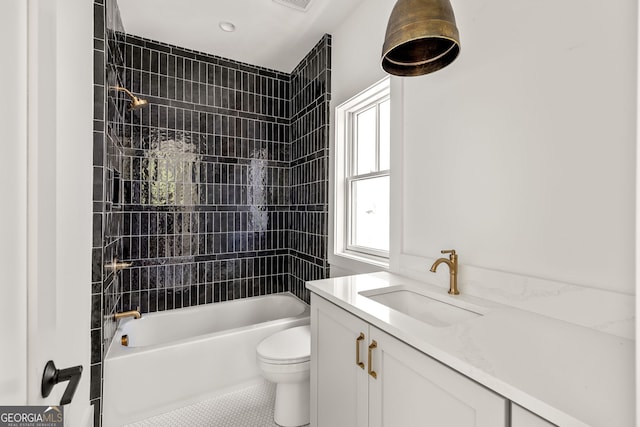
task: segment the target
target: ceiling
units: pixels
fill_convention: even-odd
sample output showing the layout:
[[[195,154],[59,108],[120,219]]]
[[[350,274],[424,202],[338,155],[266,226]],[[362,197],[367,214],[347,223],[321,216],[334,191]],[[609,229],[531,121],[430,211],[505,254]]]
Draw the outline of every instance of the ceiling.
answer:
[[[320,39],[324,33],[330,33],[359,5],[366,0],[312,0],[305,12],[285,6],[273,0],[117,0],[125,30],[128,33],[163,42],[256,65],[289,73]],[[222,31],[218,25],[222,21],[232,22],[237,29],[233,32]]]

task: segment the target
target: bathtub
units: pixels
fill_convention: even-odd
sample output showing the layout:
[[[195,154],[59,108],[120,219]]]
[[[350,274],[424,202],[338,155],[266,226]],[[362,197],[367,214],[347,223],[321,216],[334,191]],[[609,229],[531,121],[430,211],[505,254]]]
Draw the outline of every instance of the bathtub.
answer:
[[[104,361],[103,392],[103,426],[108,427],[121,426],[212,397],[220,393],[260,380],[261,376],[256,363],[255,348],[261,340],[278,331],[309,323],[309,307],[290,293],[283,293],[249,298],[143,315],[141,319],[125,319],[120,322]],[[124,334],[128,336],[128,346],[122,346],[121,339]]]

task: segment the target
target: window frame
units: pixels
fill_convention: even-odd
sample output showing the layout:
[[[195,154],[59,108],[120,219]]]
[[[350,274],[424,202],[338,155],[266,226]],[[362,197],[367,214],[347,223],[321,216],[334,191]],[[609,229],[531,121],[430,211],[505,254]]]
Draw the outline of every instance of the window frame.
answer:
[[[390,178],[391,169],[380,170],[380,104],[390,100],[390,78],[386,77],[375,84],[336,107],[336,177],[335,195],[336,205],[334,227],[334,250],[336,255],[344,256],[388,268],[390,250],[383,250],[357,245],[353,243],[354,233],[355,211],[352,207],[355,199],[352,189],[354,182],[387,176]],[[357,143],[356,138],[358,114],[371,108],[376,108],[375,151],[375,171],[357,174]]]

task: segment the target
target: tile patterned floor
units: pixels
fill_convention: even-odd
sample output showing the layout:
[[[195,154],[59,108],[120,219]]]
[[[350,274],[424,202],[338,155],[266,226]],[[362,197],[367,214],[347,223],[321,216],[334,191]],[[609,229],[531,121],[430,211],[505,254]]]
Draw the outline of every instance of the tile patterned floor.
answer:
[[[275,384],[265,381],[257,384],[223,395],[134,423],[126,427],[278,427],[273,420],[273,410],[275,399]]]

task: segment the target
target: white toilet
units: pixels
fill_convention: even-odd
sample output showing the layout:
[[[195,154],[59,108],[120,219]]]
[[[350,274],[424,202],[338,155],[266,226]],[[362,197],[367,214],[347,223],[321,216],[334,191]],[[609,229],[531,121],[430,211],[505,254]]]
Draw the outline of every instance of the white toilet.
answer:
[[[310,423],[310,325],[305,325],[284,330],[271,335],[260,342],[257,347],[257,362],[264,378],[277,384],[274,414],[274,420],[279,426],[291,427],[304,425]]]

